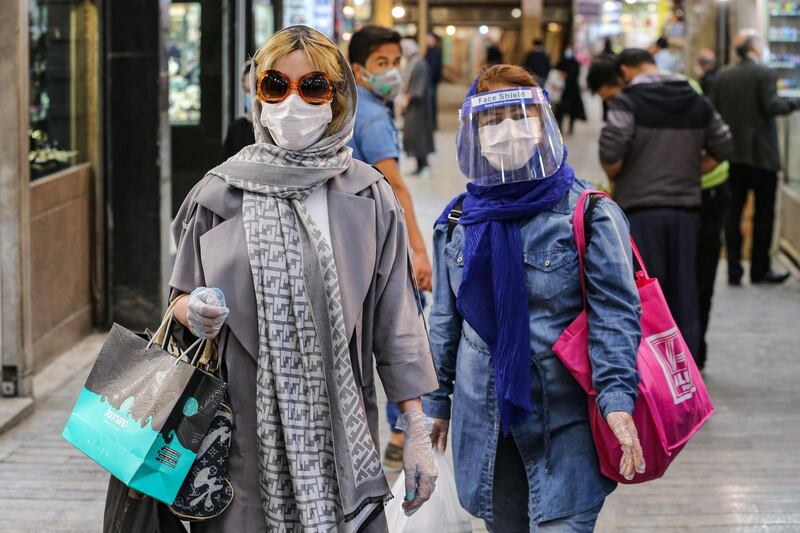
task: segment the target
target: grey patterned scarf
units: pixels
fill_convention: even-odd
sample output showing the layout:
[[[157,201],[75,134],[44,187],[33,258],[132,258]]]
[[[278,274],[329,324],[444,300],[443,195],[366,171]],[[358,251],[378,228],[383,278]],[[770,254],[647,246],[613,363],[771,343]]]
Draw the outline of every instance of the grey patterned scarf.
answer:
[[[365,411],[351,364],[333,251],[306,210],[304,200],[315,189],[350,167],[352,150],[344,145],[352,134],[355,104],[355,84],[344,58],[340,57],[348,82],[345,88],[352,102],[348,118],[340,131],[328,135],[303,152],[289,152],[275,145],[268,133],[259,123],[260,101],[253,105],[257,144],[247,147],[212,172],[224,177],[229,185],[244,190],[242,213],[256,296],[259,328],[259,349],[256,381],[260,487],[268,531],[304,532],[319,531],[354,531],[390,496],[379,455],[370,434]],[[254,65],[251,77],[252,88],[258,68]],[[306,31],[310,29],[293,27],[282,31]]]

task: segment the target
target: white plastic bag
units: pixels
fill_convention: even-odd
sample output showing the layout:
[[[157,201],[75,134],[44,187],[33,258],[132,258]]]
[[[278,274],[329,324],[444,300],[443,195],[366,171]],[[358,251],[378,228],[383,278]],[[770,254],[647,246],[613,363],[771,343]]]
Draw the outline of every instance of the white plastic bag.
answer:
[[[548,93],[551,104],[555,105],[560,103],[565,86],[565,76],[563,72],[554,68],[551,69],[545,82],[545,88]]]
[[[411,517],[405,516],[402,506],[405,493],[405,483],[403,471],[399,476],[392,488],[393,499],[387,504],[385,511],[390,533],[472,533],[471,517],[461,506],[458,499],[452,467],[448,458],[435,452],[434,457],[437,463],[438,475],[435,489],[431,498],[421,506],[417,512]]]

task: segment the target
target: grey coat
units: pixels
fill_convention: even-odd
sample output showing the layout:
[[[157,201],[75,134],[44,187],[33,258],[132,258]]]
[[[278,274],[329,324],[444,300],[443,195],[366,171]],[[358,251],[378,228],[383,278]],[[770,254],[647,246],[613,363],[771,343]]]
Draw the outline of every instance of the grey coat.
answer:
[[[433,130],[434,126],[432,107],[432,88],[428,66],[424,60],[418,59],[412,65],[409,79],[405,91],[409,99],[408,104],[403,113],[404,120],[403,133],[403,144],[405,152],[409,155],[415,157],[424,157],[435,151]]]
[[[332,179],[328,189],[328,204],[332,244],[340,282],[341,297],[355,378],[359,383],[372,438],[379,450],[378,409],[373,371],[375,365],[389,401],[395,402],[417,397],[438,389],[438,383],[423,323],[419,314],[408,258],[406,230],[401,210],[389,185],[376,170],[354,159],[347,172]],[[235,423],[229,464],[231,481],[235,491],[232,506],[219,518],[193,525],[193,532],[232,533],[266,532],[258,484],[259,471],[256,438],[256,378],[258,343],[256,303],[241,214],[242,192],[228,186],[221,178],[209,173],[187,196],[173,223],[173,233],[178,247],[175,267],[170,283],[174,294],[191,292],[197,286],[218,287],[223,291],[231,311],[226,323],[231,333],[224,356]],[[379,518],[368,531],[386,531],[385,519]]]
[[[734,149],[730,159],[731,163],[748,165],[771,171],[780,171],[780,157],[777,128],[775,117],[788,114],[800,107],[800,99],[782,98],[777,93],[777,74],[770,67],[745,58],[739,63],[725,69],[717,75],[712,96],[713,104],[732,131]]]

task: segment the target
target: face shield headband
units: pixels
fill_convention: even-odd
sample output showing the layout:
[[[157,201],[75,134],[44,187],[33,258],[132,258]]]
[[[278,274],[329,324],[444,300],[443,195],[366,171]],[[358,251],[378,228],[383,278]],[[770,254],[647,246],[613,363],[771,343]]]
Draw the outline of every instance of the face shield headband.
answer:
[[[562,140],[545,91],[537,87],[522,87],[475,94],[476,86],[475,82],[468,93],[460,112],[460,126],[456,141],[459,167],[466,178],[479,185],[495,185],[548,178],[556,172],[564,159]]]

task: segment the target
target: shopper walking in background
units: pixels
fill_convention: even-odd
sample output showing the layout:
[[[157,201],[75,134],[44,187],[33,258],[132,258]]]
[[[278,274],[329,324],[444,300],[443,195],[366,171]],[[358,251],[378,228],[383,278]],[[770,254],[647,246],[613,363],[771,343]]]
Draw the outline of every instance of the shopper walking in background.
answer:
[[[529,72],[534,75],[537,82],[540,86],[544,86],[551,68],[550,59],[544,48],[544,41],[540,38],[533,39],[533,48],[527,54],[522,65]]]
[[[722,247],[722,236],[729,197],[728,181],[729,175],[729,161],[723,161],[715,168],[701,177],[702,198],[700,213],[700,226],[697,265],[699,304],[700,336],[700,344],[698,352],[694,356],[698,369],[703,370],[706,364],[708,348],[706,338],[710,320],[714,288]],[[708,49],[702,49],[699,53],[697,69],[699,80],[704,96],[710,100],[718,68],[714,52]]]
[[[353,136],[348,144],[353,150],[353,157],[375,166],[382,172],[391,185],[403,209],[413,256],[413,263],[418,285],[421,290],[430,290],[432,271],[430,261],[416,218],[410,193],[400,173],[399,166],[400,149],[397,130],[386,103],[397,95],[402,84],[402,74],[400,70],[402,51],[400,46],[401,36],[393,30],[376,26],[367,26],[353,34],[349,46],[349,59],[358,87],[358,105]]]
[[[599,57],[592,62],[588,71],[586,81],[588,87],[591,93],[597,95],[602,99],[604,107],[604,122],[607,120],[606,113],[607,108],[616,96],[622,92],[624,83],[619,73],[615,58],[613,59],[608,59],[604,57]]]
[[[612,42],[609,36],[604,39],[603,49],[598,55],[593,63],[597,62],[599,64],[613,65],[616,61],[616,54],[613,49]],[[608,106],[608,102],[606,98],[601,95],[602,101],[602,114],[603,122],[607,121]],[[594,90],[590,88],[593,92],[597,92]]]
[[[214,337],[225,322],[231,331],[224,354],[230,402],[235,418],[228,467],[234,495],[230,508],[219,516],[192,524],[192,532],[209,533],[284,531],[355,531],[388,533],[382,502],[392,495],[380,464],[376,394],[372,376],[376,368],[389,399],[399,403],[406,434],[403,455],[409,481],[404,509],[410,514],[430,497],[437,477],[419,396],[436,388],[437,381],[408,263],[406,231],[400,205],[378,171],[352,157],[346,143],[352,132],[356,109],[356,85],[350,68],[337,46],[316,30],[294,25],[273,35],[254,55],[250,88],[259,95],[254,105],[256,143],[210,171],[187,196],[173,224],[177,252],[171,284],[177,320],[199,337]]]
[[[441,38],[435,32],[429,32],[426,38],[425,62],[427,63],[431,88],[431,113],[433,121],[433,127],[434,131],[438,129],[438,87],[443,78],[443,54],[441,44]]]
[[[612,60],[616,59],[616,54],[613,49],[612,39],[608,36],[603,39],[603,47],[601,51],[597,56],[599,59]]]
[[[677,73],[679,70],[679,61],[675,54],[670,50],[667,38],[662,36],[658,38],[653,47],[655,64],[659,70],[665,73]]]
[[[712,97],[713,86],[720,69],[717,60],[716,55],[711,49],[703,48],[698,53],[696,72],[703,94],[710,98]]]
[[[614,490],[616,483],[601,473],[587,415],[586,394],[551,349],[559,336],[584,308],[572,223],[578,199],[587,184],[578,180],[566,160],[566,150],[548,102],[529,72],[519,66],[499,65],[482,72],[463,103],[457,143],[458,165],[469,182],[466,192],[449,204],[436,224],[434,234],[436,292],[430,318],[430,335],[440,383],[439,391],[424,397],[424,412],[434,418],[430,436],[442,452],[451,430],[456,484],[460,501],[469,512],[483,519],[490,533],[541,531],[592,532],[606,496]],[[619,208],[612,202],[602,198],[591,212],[591,235],[585,262],[589,309],[589,352],[600,411],[617,433],[624,451],[622,474],[630,479],[646,468],[631,413],[637,394],[636,354],[641,334],[638,293],[635,285],[627,221]]]
[[[487,48],[486,55],[486,65],[491,66],[499,64],[503,62],[503,56],[502,52],[497,43],[490,41]]]
[[[574,50],[570,44],[565,50],[561,59],[555,68],[564,74],[564,89],[559,103],[556,108],[556,119],[560,129],[562,127],[563,119],[567,114],[569,117],[569,123],[568,134],[572,135],[574,131],[574,124],[576,120],[586,120],[586,116],[580,89],[579,79],[580,73],[580,65],[574,56]]]
[[[728,158],[732,147],[730,131],[708,101],[691,87],[687,81],[658,71],[652,54],[643,49],[627,49],[617,59],[619,75],[629,85],[612,101],[599,143],[599,153],[601,164],[612,184],[614,198],[625,211],[631,225],[631,230],[649,270],[660,282],[673,315],[693,355],[700,351],[700,332],[697,278],[697,254],[699,230],[699,211],[702,199],[701,176]]]
[[[222,151],[223,159],[227,159],[240,151],[241,149],[254,143],[255,139],[251,114],[253,101],[249,83],[249,77],[252,63],[249,59],[243,66],[241,77],[241,85],[244,97],[244,114],[233,121],[228,127],[223,144]]]
[[[776,194],[780,161],[776,116],[789,114],[800,107],[800,99],[781,98],[777,93],[777,74],[761,62],[764,46],[762,37],[755,30],[743,30],[737,35],[734,45],[740,62],[718,73],[713,90],[713,104],[730,126],[733,136],[734,149],[730,161],[730,177],[731,203],[725,229],[728,264],[728,280],[731,285],[740,286],[744,271],[741,264],[742,248],[741,219],[749,190],[754,192],[755,201],[753,222],[750,278],[752,283],[782,283],[789,277],[788,273],[774,271],[771,266],[770,254],[774,224]]]
[[[397,100],[399,110],[403,117],[403,148],[408,155],[415,158],[417,167],[413,174],[425,178],[430,177],[431,172],[428,163],[428,155],[434,151],[433,123],[431,110],[432,86],[427,62],[420,57],[419,48],[415,39],[408,37],[402,39],[401,46],[406,63],[401,90]]]
[[[417,284],[420,290],[431,290],[432,268],[425,245],[417,223],[410,193],[399,170],[400,149],[396,125],[391,117],[387,102],[397,96],[402,84],[402,76],[400,69],[402,55],[401,36],[393,30],[376,26],[367,26],[354,33],[349,45],[350,63],[357,83],[358,101],[353,135],[348,144],[353,150],[353,157],[376,167],[382,172],[391,185],[403,209]],[[384,454],[384,463],[388,468],[398,469],[402,466],[403,456],[404,433],[396,426],[400,411],[397,405],[389,401],[385,410],[392,433]]]

